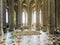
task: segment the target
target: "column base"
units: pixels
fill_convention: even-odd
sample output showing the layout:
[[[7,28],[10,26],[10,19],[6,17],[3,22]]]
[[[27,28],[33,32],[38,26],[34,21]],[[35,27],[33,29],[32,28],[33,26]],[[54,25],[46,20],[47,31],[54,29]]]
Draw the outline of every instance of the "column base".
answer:
[[[14,30],[10,29],[9,28],[9,32],[12,32]]]

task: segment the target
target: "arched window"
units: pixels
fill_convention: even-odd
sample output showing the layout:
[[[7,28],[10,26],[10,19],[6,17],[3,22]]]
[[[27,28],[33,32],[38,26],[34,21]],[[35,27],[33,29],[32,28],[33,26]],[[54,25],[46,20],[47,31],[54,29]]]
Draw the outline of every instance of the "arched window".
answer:
[[[6,8],[6,23],[8,23],[8,10]]]
[[[24,25],[25,21],[25,13],[23,11],[22,18],[22,22]]]
[[[32,27],[31,27],[33,31],[36,31],[36,25],[35,27],[36,23],[36,12],[35,10],[32,14]]]
[[[26,12],[23,12],[22,15],[22,21],[23,25],[27,25],[28,20],[28,16]]]
[[[36,11],[34,11],[32,17],[32,24],[36,24]]]

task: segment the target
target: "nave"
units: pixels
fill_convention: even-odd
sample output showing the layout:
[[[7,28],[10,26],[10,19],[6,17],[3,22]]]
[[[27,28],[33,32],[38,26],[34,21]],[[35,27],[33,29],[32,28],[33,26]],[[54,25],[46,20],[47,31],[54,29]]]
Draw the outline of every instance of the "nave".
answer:
[[[16,36],[13,35],[9,32],[8,31],[6,35],[2,37],[3,39],[4,40],[0,39],[0,45],[53,45],[53,35],[50,35],[46,32],[42,32],[44,31],[40,30],[41,35],[28,35],[20,36],[14,35]]]
[[[60,45],[60,4],[59,6],[60,2],[59,0],[0,0],[0,45]]]

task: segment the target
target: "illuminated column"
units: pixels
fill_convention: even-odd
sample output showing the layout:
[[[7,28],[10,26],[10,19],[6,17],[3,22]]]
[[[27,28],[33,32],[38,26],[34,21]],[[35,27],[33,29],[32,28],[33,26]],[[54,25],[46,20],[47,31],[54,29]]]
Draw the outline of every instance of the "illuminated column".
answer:
[[[22,4],[23,0],[18,0],[18,5],[16,17],[16,27],[19,29],[21,27],[22,23],[22,13],[23,5]]]
[[[43,31],[47,31],[48,25],[48,0],[43,0],[42,3],[42,7],[41,11],[42,9],[42,13],[43,23]]]
[[[9,0],[9,14],[8,18],[9,26],[10,31],[13,31],[14,29],[14,0]]]
[[[32,8],[30,3],[31,1],[32,0],[28,0],[27,2],[28,4],[28,8],[27,6],[28,12],[27,11],[28,15],[28,25],[30,29],[31,29],[32,17],[32,10],[31,12]]]
[[[47,31],[48,25],[48,0],[45,0],[44,3],[44,20],[43,18],[44,24],[43,22],[44,27],[44,31]]]
[[[0,36],[2,34],[3,30],[3,0],[0,0]]]
[[[36,11],[36,30],[38,30],[39,32],[40,28],[40,1],[38,0],[35,1]]]
[[[42,18],[42,30],[44,26],[43,27],[44,23],[44,1],[42,0],[41,6],[42,4],[41,9],[41,13],[42,15],[41,14]]]

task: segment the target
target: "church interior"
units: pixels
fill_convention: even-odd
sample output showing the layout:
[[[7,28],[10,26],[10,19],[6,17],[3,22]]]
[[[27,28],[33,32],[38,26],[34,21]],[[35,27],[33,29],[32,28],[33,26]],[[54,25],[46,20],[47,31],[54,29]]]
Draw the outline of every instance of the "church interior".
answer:
[[[0,0],[0,45],[60,45],[60,35],[59,37],[60,33],[60,6],[59,8],[60,4],[60,0]]]

